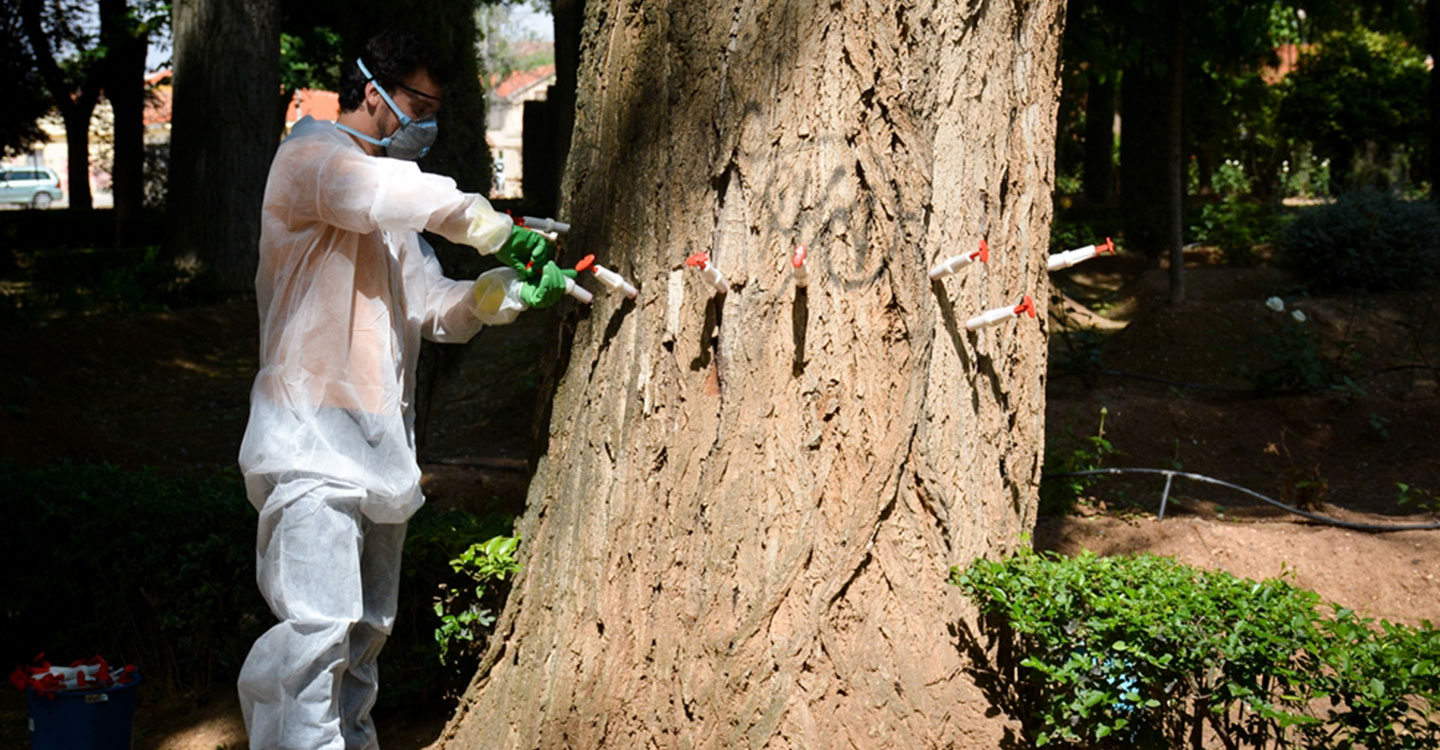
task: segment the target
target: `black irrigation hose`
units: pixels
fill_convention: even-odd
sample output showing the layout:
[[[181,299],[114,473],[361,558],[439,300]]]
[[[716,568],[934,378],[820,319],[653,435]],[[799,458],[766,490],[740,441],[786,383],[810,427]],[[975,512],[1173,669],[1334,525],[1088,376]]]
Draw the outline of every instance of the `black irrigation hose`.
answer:
[[[1163,520],[1173,478],[1177,476],[1197,481],[1223,486],[1251,496],[1287,511],[1321,523],[1355,530],[1373,532],[1386,532],[1412,530],[1431,530],[1440,529],[1440,523],[1418,524],[1368,524],[1351,522],[1305,511],[1278,501],[1250,489],[1205,475],[1173,470],[1146,468],[1102,468],[1096,469],[1043,475],[1041,479],[1075,476],[1136,473],[1143,474],[1157,474],[1166,476],[1166,484],[1162,496],[1158,518]]]

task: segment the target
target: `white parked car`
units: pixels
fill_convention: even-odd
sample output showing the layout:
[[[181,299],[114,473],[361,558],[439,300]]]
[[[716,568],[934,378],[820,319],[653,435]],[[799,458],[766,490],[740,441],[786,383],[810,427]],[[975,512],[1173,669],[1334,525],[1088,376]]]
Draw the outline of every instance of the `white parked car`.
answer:
[[[40,209],[48,208],[52,202],[61,198],[60,181],[56,173],[47,167],[0,167],[0,203],[25,205]]]

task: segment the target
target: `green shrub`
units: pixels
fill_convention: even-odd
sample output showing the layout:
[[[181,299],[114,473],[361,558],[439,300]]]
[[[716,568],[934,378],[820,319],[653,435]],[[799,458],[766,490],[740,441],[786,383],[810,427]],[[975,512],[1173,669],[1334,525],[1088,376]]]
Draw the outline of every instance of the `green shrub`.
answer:
[[[435,633],[440,663],[477,660],[485,644],[488,632],[496,620],[498,608],[503,604],[503,592],[507,590],[506,579],[518,572],[520,567],[514,555],[520,538],[512,536],[496,536],[486,541],[473,544],[458,557],[450,561],[452,570],[470,577],[470,585],[444,590],[442,597],[434,603],[434,612],[442,623]]]
[[[1186,233],[1189,241],[1218,247],[1229,265],[1250,264],[1255,259],[1254,246],[1274,240],[1280,226],[1280,217],[1269,205],[1230,198],[1220,202],[1205,204],[1194,214]]]
[[[1276,579],[1257,582],[1189,567],[1154,555],[1102,558],[1087,552],[1072,558],[1024,552],[1001,563],[977,559],[965,573],[952,568],[950,580],[978,603],[986,628],[1000,638],[1001,653],[1010,653],[1019,670],[996,669],[1018,698],[1013,707],[1030,744],[1069,747],[1199,747],[1206,734],[1223,738],[1224,746],[1440,748],[1440,633],[1427,623],[1420,629],[1360,618],[1346,608],[1322,617],[1319,596]]]
[[[35,469],[0,460],[0,508],[10,529],[0,590],[0,641],[7,670],[44,650],[56,664],[100,654],[115,663],[134,663],[160,692],[187,691],[232,683],[254,639],[275,622],[255,583],[256,513],[248,501],[238,470],[199,475],[167,475],[153,470],[64,463]],[[402,561],[400,596],[394,631],[381,655],[382,707],[413,705],[455,692],[473,674],[481,640],[440,663],[434,602],[447,590],[464,587],[471,577],[450,564],[477,540],[511,531],[512,519],[423,507],[410,522]],[[505,592],[497,585],[485,601],[497,610]]]
[[[383,678],[378,707],[383,710],[400,706],[429,704],[458,694],[474,673],[488,637],[488,625],[472,629],[472,640],[462,646],[440,638],[446,627],[445,614],[454,614],[472,601],[463,597],[463,591],[474,591],[476,585],[468,569],[457,569],[452,563],[478,542],[512,532],[513,517],[501,515],[480,517],[467,512],[423,506],[410,521],[403,555],[402,575],[395,629],[380,656],[379,667]],[[509,587],[496,584],[487,589],[482,605],[498,613]],[[449,608],[437,614],[436,607],[444,602]],[[459,591],[464,604],[449,604],[455,600]]]
[[[1358,390],[1353,377],[1359,362],[1353,344],[1348,338],[1324,347],[1301,310],[1295,309],[1285,312],[1281,298],[1273,297],[1265,303],[1275,312],[1270,321],[1248,340],[1246,345],[1247,355],[1239,358],[1234,370],[1237,375],[1248,380],[1256,393],[1265,395],[1305,392],[1325,388],[1337,388],[1354,392]]]
[[[115,249],[73,248],[38,250],[27,254],[18,273],[13,275],[18,289],[0,297],[0,313],[23,319],[47,316],[59,312],[75,314],[154,312],[215,301],[221,294],[214,275],[190,273],[163,257],[158,246]]]
[[[12,666],[45,650],[56,664],[100,654],[117,663],[135,663],[150,682],[170,690],[198,689],[235,675],[251,643],[268,624],[269,613],[254,583],[255,514],[247,500],[238,471],[192,476],[167,476],[151,470],[129,471],[114,466],[60,464],[39,470],[0,462],[0,508],[10,529],[0,602],[0,641]]]
[[[1440,277],[1440,214],[1430,202],[1404,201],[1376,192],[1362,191],[1343,195],[1336,203],[1316,207],[1303,212],[1281,234],[1279,248],[1283,262],[1290,270],[1320,289],[1386,291],[1425,286]]]

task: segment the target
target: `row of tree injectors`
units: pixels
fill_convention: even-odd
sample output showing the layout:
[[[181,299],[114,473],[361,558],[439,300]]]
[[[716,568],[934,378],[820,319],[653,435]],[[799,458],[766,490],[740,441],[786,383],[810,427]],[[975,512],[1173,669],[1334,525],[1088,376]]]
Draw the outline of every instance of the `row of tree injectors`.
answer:
[[[1023,316],[1036,317],[1033,300],[1026,294],[1018,304],[987,310],[969,319],[966,324],[967,330],[976,330],[1001,324],[1005,321]],[[1047,272],[1063,270],[1106,253],[1116,253],[1113,241],[1107,237],[1105,242],[1089,245],[1048,256]],[[593,254],[584,257],[575,267],[576,271],[590,271],[612,293],[618,291],[635,300],[639,290],[619,274],[596,263]],[[935,282],[956,273],[975,262],[988,263],[989,249],[985,239],[980,239],[979,250],[947,258],[929,270],[929,278]],[[686,265],[698,270],[703,280],[719,294],[727,294],[731,287],[722,272],[712,264],[708,253],[700,252],[687,257]],[[523,226],[545,234],[553,240],[569,231],[571,225],[551,219],[525,216],[518,222]],[[798,289],[807,288],[809,280],[806,249],[803,244],[796,247],[790,259],[793,278]],[[581,303],[590,304],[594,295],[570,278],[567,282],[567,293]]]

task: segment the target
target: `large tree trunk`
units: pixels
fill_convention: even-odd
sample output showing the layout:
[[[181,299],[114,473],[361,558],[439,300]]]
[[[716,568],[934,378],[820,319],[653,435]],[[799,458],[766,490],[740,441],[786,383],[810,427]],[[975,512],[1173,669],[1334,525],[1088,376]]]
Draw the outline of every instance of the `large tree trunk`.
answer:
[[[179,261],[197,261],[204,270],[214,274],[223,290],[240,291],[253,289],[264,185],[278,140],[269,123],[279,85],[279,21],[277,0],[177,0],[173,6],[174,52],[174,91],[168,197],[169,251]]]
[[[739,2],[588,1],[576,121],[565,186],[573,256],[588,252],[641,284],[637,303],[600,292],[592,309],[569,312],[553,412],[522,522],[524,565],[480,669],[442,741],[450,748],[651,747],[998,746],[1005,728],[971,674],[955,628],[975,611],[945,579],[948,567],[1016,548],[1034,521],[1043,435],[1044,330],[1030,317],[976,334],[963,330],[967,316],[1031,296],[1044,306],[1062,3]],[[973,251],[983,236],[991,243],[990,262],[932,285],[925,271],[940,258]],[[682,260],[704,250],[731,281],[730,294],[716,295]],[[796,290],[786,261],[796,241],[810,248],[808,291]]]
[[[103,73],[105,94],[111,104],[114,120],[114,154],[112,172],[112,189],[114,201],[115,237],[117,245],[127,244],[131,241],[143,207],[144,191],[144,127],[143,118],[145,85],[144,80],[148,35],[141,31],[130,13],[125,0],[100,0],[101,33],[106,49],[106,61]]]

